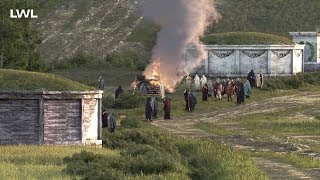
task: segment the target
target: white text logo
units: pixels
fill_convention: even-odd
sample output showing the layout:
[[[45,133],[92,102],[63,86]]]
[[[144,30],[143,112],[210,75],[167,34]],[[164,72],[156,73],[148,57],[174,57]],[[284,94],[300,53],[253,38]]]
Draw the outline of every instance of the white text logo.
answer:
[[[10,18],[38,18],[38,16],[34,14],[34,13],[33,9],[26,9],[28,10],[23,9],[19,10],[20,9],[15,9],[15,13],[13,9],[10,9]]]

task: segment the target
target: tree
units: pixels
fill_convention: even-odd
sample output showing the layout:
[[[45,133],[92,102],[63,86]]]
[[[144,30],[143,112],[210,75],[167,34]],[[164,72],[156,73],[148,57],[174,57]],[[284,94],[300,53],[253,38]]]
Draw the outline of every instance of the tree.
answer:
[[[32,29],[32,20],[23,18],[21,19],[10,19],[10,9],[37,9],[37,3],[33,0],[1,0],[0,3],[0,68],[9,68],[27,70],[43,70],[44,64],[45,64],[39,53],[35,50],[40,43],[41,45],[41,40],[38,32]]]

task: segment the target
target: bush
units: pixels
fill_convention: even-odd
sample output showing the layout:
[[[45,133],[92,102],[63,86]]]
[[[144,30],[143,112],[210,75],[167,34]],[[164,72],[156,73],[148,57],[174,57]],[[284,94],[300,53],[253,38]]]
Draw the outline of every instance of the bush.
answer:
[[[285,89],[298,89],[304,86],[305,85],[319,85],[320,83],[320,72],[316,72],[312,73],[307,73],[294,75],[286,77],[272,77],[266,78],[264,86],[265,91],[266,90]]]
[[[127,117],[120,122],[121,126],[121,127],[126,128],[130,128],[128,129],[135,128],[140,128],[142,125],[142,123],[138,118],[134,117]]]
[[[116,109],[131,109],[135,108],[140,107],[143,105],[146,100],[146,98],[137,93],[133,94],[133,92],[131,91],[127,91],[129,92],[125,92],[120,98],[115,99],[114,103],[113,103],[112,107]]]

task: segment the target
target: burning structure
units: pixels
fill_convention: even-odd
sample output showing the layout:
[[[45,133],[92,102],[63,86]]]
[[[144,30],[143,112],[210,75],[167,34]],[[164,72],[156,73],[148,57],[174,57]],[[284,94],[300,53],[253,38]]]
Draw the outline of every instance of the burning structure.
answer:
[[[134,86],[138,89],[141,89],[144,88],[140,86],[145,86],[146,93],[149,94],[153,94],[155,95],[162,94],[165,90],[160,78],[160,58],[152,63],[153,69],[152,67],[152,72],[149,74],[145,74],[142,76],[138,76],[137,75],[136,80],[133,85]],[[167,92],[169,90],[167,89],[166,89]],[[165,95],[160,95],[163,96]]]
[[[154,86],[158,86],[162,84],[168,91],[173,92],[175,88],[185,76],[191,72],[195,68],[200,65],[202,60],[204,60],[206,54],[201,42],[200,42],[199,37],[203,35],[207,27],[219,19],[219,15],[215,9],[213,2],[210,0],[160,0],[144,0],[142,10],[144,18],[151,20],[160,25],[161,29],[158,34],[156,46],[153,49],[153,51],[150,65],[145,69],[144,76],[145,74],[146,79],[150,80],[150,84]],[[186,62],[184,57],[185,55],[185,47],[190,45],[193,45],[198,53],[193,62]]]

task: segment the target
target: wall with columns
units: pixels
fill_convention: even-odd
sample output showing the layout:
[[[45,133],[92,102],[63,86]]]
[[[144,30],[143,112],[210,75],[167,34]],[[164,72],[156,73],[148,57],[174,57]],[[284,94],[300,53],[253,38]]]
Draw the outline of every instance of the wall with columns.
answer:
[[[303,57],[304,45],[207,45],[205,48],[207,58],[203,60],[203,63],[192,73],[205,74],[214,77],[245,77],[252,69],[256,72],[260,71],[267,76],[280,75],[289,75],[303,72],[304,65],[303,64]],[[186,49],[186,59],[187,63],[191,63],[195,62],[196,52],[193,46]]]

